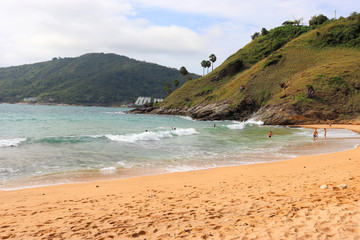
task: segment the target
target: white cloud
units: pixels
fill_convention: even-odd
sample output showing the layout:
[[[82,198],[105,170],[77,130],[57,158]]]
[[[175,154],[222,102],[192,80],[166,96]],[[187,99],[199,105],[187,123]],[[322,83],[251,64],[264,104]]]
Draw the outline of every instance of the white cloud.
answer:
[[[217,65],[250,41],[250,35],[264,27],[270,29],[280,25],[284,20],[292,19],[292,14],[297,18],[304,17],[305,24],[312,15],[323,13],[331,17],[337,9],[337,15],[349,16],[358,0],[344,0],[340,2],[333,0],[324,1],[296,0],[266,0],[250,1],[228,0],[186,0],[182,1],[168,0],[26,0],[2,0],[0,4],[0,50],[2,54],[0,61],[0,66],[18,65],[28,63],[49,60],[53,57],[74,57],[90,52],[110,52],[164,65],[179,68],[183,65],[187,67],[189,71],[202,73],[200,62],[212,53],[216,54],[218,58]],[[159,10],[182,14],[186,17],[190,14],[208,19],[200,30],[177,22],[158,24],[149,19],[142,18],[139,12],[143,9],[148,9],[150,13],[159,14]]]

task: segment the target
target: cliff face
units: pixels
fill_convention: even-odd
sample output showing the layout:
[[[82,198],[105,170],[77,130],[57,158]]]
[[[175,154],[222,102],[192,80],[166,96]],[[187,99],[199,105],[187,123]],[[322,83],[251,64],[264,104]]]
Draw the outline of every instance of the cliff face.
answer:
[[[186,82],[183,86],[168,96],[160,106],[141,109],[134,111],[161,114],[185,115],[201,120],[245,120],[249,118],[256,118],[263,121],[267,124],[294,124],[334,122],[358,122],[360,114],[360,15],[354,15],[345,19],[331,21],[324,25],[312,28],[293,26],[285,26],[270,30],[268,35],[259,37],[230,57],[216,69],[207,75],[199,79]]]

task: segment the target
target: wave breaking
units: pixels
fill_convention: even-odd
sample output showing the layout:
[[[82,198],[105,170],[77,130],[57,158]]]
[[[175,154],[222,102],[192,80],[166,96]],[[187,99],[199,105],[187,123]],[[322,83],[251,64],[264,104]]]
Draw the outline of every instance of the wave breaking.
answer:
[[[168,138],[171,138],[175,136],[187,136],[199,133],[193,128],[189,128],[187,129],[180,129],[164,131],[159,131],[155,132],[151,131],[140,133],[129,134],[121,135],[106,135],[104,136],[113,141],[119,142],[123,142],[134,143],[140,141],[156,141]]]

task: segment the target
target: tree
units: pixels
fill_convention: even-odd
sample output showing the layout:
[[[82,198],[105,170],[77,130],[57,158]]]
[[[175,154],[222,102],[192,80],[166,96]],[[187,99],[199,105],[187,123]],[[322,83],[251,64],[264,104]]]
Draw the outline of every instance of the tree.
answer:
[[[251,36],[252,40],[253,40],[260,36],[260,33],[258,32],[256,32]]]
[[[209,73],[209,68],[211,67],[211,63],[208,59],[207,61],[205,61],[206,63],[205,67],[208,68],[207,73]]]
[[[207,66],[207,62],[208,61],[204,60],[201,62],[201,66],[203,67],[203,77],[204,75],[204,71]]]
[[[176,79],[173,80],[173,82],[176,89],[179,85],[179,81]]]
[[[183,66],[180,68],[180,72],[182,76],[184,76],[188,74],[188,73],[187,69]]]
[[[214,63],[217,59],[215,55],[213,54],[212,53],[209,57],[211,62],[212,62],[212,71],[213,69],[213,65]]]
[[[268,34],[268,30],[266,28],[262,28],[261,33],[262,36],[264,36]]]
[[[170,82],[167,81],[165,84],[164,89],[169,96],[172,92],[171,86]]]
[[[310,26],[315,25],[320,25],[324,23],[329,20],[325,15],[321,14],[317,16],[316,15],[312,17],[309,21],[309,24]]]

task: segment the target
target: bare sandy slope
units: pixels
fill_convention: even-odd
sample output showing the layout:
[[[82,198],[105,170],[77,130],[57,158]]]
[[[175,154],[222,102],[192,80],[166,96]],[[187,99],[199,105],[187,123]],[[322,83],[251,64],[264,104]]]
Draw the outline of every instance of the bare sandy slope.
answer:
[[[0,191],[0,239],[179,239],[356,239],[360,239],[360,148],[347,151],[324,155],[300,157],[286,161],[226,168],[151,176],[120,180],[78,184],[72,184],[12,191]],[[331,128],[342,127],[360,131],[360,126],[339,126],[335,125]],[[325,126],[310,126],[322,128]]]

